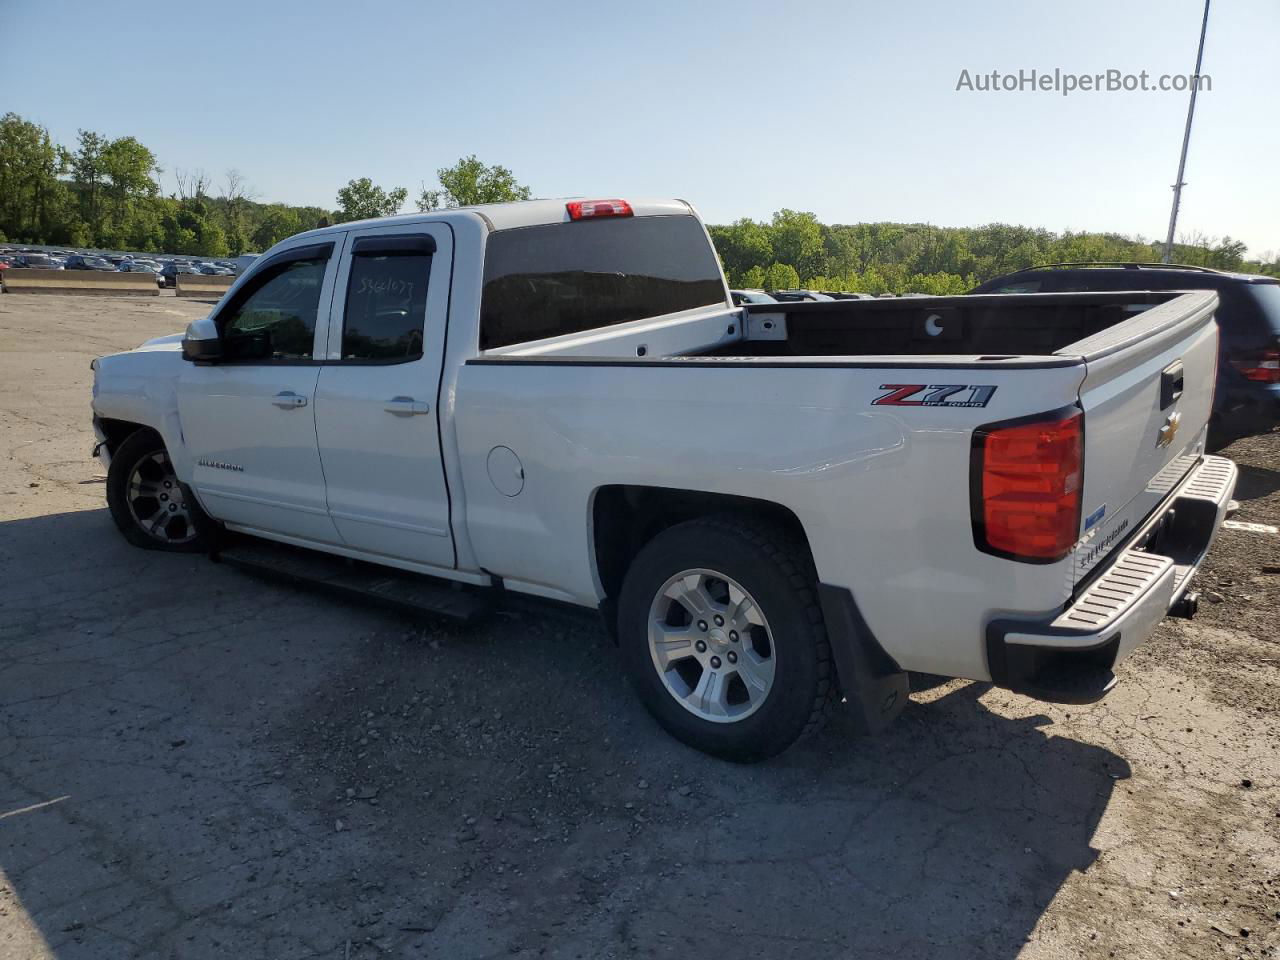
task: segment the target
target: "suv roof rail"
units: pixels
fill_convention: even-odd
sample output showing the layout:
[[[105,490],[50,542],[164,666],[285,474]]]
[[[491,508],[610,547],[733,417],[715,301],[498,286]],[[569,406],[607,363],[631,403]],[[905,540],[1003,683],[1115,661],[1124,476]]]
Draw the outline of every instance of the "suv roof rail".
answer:
[[[1022,268],[1012,273],[1019,273],[1044,269],[1070,268],[1119,267],[1129,269],[1159,269],[1178,270],[1225,275],[1226,271],[1195,265],[1167,263],[1134,262],[1124,261],[1079,261],[1077,262],[1062,262],[1036,265]]]

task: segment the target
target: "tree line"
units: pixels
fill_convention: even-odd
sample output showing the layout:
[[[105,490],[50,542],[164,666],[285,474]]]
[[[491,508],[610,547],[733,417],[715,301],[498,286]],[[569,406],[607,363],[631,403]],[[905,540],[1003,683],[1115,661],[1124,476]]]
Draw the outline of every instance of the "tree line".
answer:
[[[799,288],[879,294],[915,292],[938,295],[962,294],[987,279],[1027,267],[1051,263],[1087,261],[1159,262],[1162,246],[1154,241],[1111,233],[1066,232],[997,223],[967,229],[903,223],[822,224],[812,213],[783,209],[764,222],[744,218],[729,225],[708,227],[732,287],[774,290]],[[1245,244],[1227,237],[1216,239],[1197,234],[1174,246],[1173,262],[1280,276],[1280,259],[1274,252],[1248,261]]]
[[[56,143],[44,128],[11,112],[0,118],[0,241],[222,257],[263,250],[296,233],[333,223],[396,214],[406,205],[409,192],[405,187],[383,188],[366,177],[354,179],[337,191],[334,209],[261,202],[243,175],[233,168],[216,181],[203,170],[173,170],[174,189],[166,193],[159,182],[163,173],[153,152],[131,135],[114,139],[81,129],[73,146]],[[1004,224],[965,228],[899,223],[823,224],[813,213],[782,209],[764,221],[746,219],[708,228],[732,287],[775,289],[799,288],[874,293],[959,294],[998,274],[1044,263],[1079,261],[1159,261],[1158,243],[1112,233],[1075,233]],[[438,188],[423,186],[414,204],[421,210],[530,198],[532,191],[503,166],[485,164],[472,155],[436,172]],[[1272,253],[1248,260],[1243,242],[1195,234],[1175,245],[1174,262],[1280,275],[1280,255]]]

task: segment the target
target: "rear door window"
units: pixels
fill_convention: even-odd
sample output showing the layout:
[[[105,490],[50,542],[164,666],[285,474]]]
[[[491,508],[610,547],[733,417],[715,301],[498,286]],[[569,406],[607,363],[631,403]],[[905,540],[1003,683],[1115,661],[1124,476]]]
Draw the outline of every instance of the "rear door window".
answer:
[[[717,260],[701,224],[692,216],[655,217],[607,218],[501,230],[490,234],[487,245],[481,311],[480,348],[488,349],[548,338],[711,305],[728,305]]]
[[[358,247],[352,258],[345,305],[341,355],[344,361],[404,362],[422,357],[428,283],[433,255],[421,245],[400,250],[387,249],[385,244],[363,253]]]

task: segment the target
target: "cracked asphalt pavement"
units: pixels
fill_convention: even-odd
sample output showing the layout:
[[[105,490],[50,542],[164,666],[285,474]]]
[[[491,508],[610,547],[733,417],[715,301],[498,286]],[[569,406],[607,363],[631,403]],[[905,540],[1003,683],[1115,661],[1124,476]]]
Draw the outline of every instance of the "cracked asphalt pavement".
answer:
[[[128,958],[641,957],[1219,958],[1276,956],[1280,909],[1280,641],[1280,536],[1224,531],[1199,586],[1210,597],[1195,622],[1170,621],[1122,668],[1119,688],[1095,707],[1047,706],[976,683],[922,679],[899,723],[877,739],[857,740],[843,720],[771,763],[739,768],[689,751],[657,730],[623,682],[617,655],[594,620],[555,607],[511,606],[477,628],[427,623],[255,579],[204,559],[136,551],[117,535],[103,503],[102,469],[90,456],[90,359],[179,329],[208,306],[165,297],[141,300],[0,295],[0,957],[71,960]],[[1243,464],[1240,519],[1280,524],[1280,438],[1241,440],[1227,452]]]

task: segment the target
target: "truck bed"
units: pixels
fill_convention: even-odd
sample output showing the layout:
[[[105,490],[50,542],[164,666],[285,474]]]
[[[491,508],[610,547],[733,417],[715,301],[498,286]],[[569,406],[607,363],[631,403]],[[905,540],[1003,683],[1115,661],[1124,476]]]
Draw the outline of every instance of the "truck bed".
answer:
[[[1180,293],[1158,292],[1001,295],[757,304],[745,306],[744,339],[694,354],[704,356],[971,356],[980,357],[1043,356],[1061,354],[1070,346],[1089,339],[1145,311],[1177,299]]]

